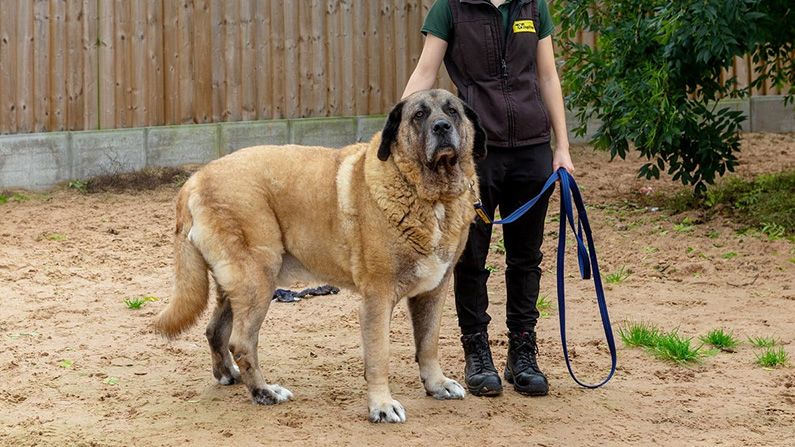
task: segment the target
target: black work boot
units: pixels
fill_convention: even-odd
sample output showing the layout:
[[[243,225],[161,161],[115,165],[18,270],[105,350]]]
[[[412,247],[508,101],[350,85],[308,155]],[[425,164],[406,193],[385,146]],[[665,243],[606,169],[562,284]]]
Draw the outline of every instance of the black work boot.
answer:
[[[473,334],[460,336],[464,348],[466,364],[465,371],[465,381],[470,393],[476,396],[497,396],[501,394],[503,389],[500,378],[493,362],[488,339],[486,331]]]
[[[538,367],[536,357],[539,351],[536,340],[536,332],[509,332],[509,347],[507,361],[504,376],[509,383],[514,385],[515,390],[522,394],[534,396],[542,396],[548,394],[548,380]]]

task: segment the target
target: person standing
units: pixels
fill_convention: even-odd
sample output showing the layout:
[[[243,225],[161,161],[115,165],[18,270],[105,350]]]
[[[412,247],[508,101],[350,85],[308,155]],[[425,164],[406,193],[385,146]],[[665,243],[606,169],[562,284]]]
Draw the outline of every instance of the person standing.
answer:
[[[436,0],[428,12],[421,31],[426,37],[422,53],[403,93],[403,98],[417,91],[431,88],[443,62],[462,99],[478,113],[488,138],[488,156],[477,166],[481,204],[492,217],[497,206],[505,217],[538,194],[549,176],[560,167],[575,172],[570,155],[562,91],[556,68],[552,38],[554,26],[545,0]],[[503,376],[518,392],[528,395],[547,395],[549,382],[537,364],[538,349],[535,328],[539,314],[536,305],[539,294],[544,224],[550,191],[536,206],[514,223],[504,225],[506,308],[509,348]],[[493,362],[488,336],[489,321],[486,260],[490,246],[492,226],[477,218],[471,225],[466,247],[454,270],[454,293],[466,362],[465,381],[470,393],[477,396],[497,396],[503,392],[502,382]],[[555,137],[555,147],[552,151],[550,128]]]

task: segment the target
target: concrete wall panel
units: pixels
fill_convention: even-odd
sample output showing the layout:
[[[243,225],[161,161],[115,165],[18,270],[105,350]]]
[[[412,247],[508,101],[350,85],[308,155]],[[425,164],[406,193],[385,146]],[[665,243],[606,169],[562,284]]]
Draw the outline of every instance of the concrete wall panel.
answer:
[[[260,121],[228,123],[221,126],[221,146],[223,154],[228,154],[243,148],[260,145],[283,145],[289,143],[289,121],[285,120],[277,120],[275,121]]]
[[[105,175],[132,172],[143,169],[146,165],[145,136],[145,129],[126,129],[122,130],[94,131],[76,132],[72,134],[72,179],[85,179]]]
[[[171,126],[150,128],[147,133],[147,152],[146,165],[152,167],[176,166],[193,163],[206,163],[221,156],[219,148],[219,126],[214,124],[206,125]]]
[[[0,188],[17,188],[33,190],[47,189],[61,181],[70,177],[70,166],[68,144],[69,133],[58,133],[23,135],[0,136]]]

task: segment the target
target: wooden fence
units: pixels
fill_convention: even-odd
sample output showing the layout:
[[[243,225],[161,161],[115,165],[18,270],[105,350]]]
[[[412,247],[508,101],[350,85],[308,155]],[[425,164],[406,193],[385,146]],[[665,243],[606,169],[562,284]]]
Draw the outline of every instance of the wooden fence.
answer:
[[[424,44],[419,30],[432,0],[50,0],[0,0],[0,134],[116,128],[266,119],[383,114],[399,98]],[[753,69],[748,60],[739,59],[735,70],[746,83]],[[438,86],[451,89],[452,85],[442,69]],[[756,94],[777,94],[776,89],[764,89]]]

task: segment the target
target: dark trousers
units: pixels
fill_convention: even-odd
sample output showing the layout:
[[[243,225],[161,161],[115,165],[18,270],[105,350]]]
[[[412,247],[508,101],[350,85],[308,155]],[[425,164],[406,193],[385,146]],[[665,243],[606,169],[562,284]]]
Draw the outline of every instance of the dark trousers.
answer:
[[[542,255],[541,248],[550,191],[517,221],[503,226],[504,242],[506,254],[505,282],[506,288],[506,325],[511,332],[533,331],[540,314],[535,306],[538,298]],[[489,147],[487,158],[477,166],[482,205],[492,218],[498,205],[503,218],[537,195],[552,172],[552,151],[549,143],[508,149]],[[454,270],[454,289],[459,325],[463,334],[470,334],[486,330],[491,319],[487,311],[489,302],[486,284],[490,273],[485,267],[491,243],[492,227],[477,217],[470,227],[469,236],[465,249]]]

